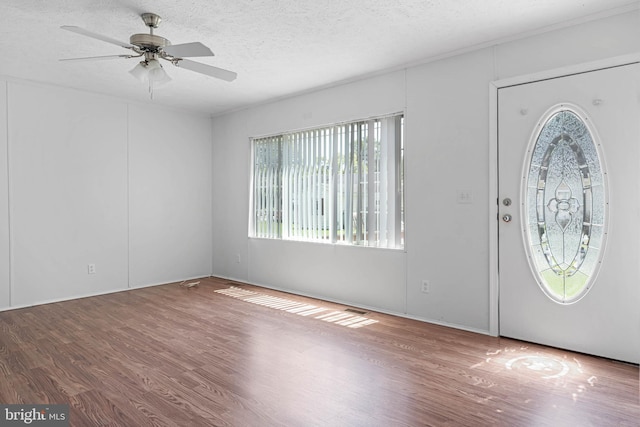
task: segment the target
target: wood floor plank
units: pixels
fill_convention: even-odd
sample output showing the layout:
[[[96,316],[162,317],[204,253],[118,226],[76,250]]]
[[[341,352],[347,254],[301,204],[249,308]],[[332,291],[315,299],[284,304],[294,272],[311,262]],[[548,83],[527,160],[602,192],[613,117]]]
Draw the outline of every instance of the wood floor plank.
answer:
[[[136,426],[135,418],[131,417],[129,410],[125,413],[123,408],[117,405],[109,399],[99,390],[91,390],[72,396],[69,400],[71,406],[84,416],[84,421],[85,425],[100,426]],[[72,414],[71,419],[73,419],[76,414]],[[74,424],[78,421],[74,420]]]
[[[69,400],[70,396],[66,394],[64,389],[59,385],[58,378],[49,376],[42,368],[35,368],[24,372],[22,376],[18,377],[24,379],[28,387],[24,389],[29,391],[32,393],[23,395],[23,400],[29,402],[31,397],[35,397],[35,400],[30,403],[55,404],[59,402],[66,402]]]
[[[361,315],[375,323],[356,329],[314,318],[330,313],[344,313],[340,318],[352,315],[341,305],[278,292],[223,279],[203,278],[197,288],[186,289],[177,283],[16,310],[0,312],[0,403],[69,403],[72,426],[346,426],[610,426],[639,426],[640,414],[638,366],[502,338],[497,338],[372,312]],[[264,303],[259,305],[215,291],[237,286]],[[327,309],[315,315],[301,316],[297,308],[311,306]]]

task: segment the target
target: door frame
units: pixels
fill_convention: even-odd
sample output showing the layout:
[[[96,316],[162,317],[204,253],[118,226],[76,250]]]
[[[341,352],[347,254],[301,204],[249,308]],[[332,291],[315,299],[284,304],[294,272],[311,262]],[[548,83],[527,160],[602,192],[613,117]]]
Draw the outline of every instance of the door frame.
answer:
[[[489,334],[493,336],[499,336],[499,263],[498,240],[499,210],[498,175],[498,91],[502,88],[530,83],[621,66],[640,63],[640,53],[628,55],[619,56],[601,60],[573,65],[545,71],[493,81],[489,85],[489,212]]]

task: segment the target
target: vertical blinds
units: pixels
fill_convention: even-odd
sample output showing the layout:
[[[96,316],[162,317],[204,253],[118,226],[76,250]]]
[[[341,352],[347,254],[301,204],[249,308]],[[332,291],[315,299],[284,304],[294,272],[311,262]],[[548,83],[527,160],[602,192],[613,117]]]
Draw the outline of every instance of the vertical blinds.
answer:
[[[253,139],[253,165],[252,236],[264,238],[306,240],[367,246],[399,248],[404,246],[404,226],[402,157],[403,143],[402,139],[403,115],[399,115],[360,121],[269,137]]]

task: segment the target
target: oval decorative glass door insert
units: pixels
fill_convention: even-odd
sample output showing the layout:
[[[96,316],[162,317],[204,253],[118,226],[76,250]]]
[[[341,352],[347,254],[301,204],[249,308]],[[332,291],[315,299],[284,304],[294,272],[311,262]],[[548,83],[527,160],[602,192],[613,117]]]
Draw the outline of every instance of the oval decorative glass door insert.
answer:
[[[564,304],[574,303],[584,296],[590,288],[600,265],[606,237],[605,224],[607,207],[605,181],[595,133],[591,131],[588,118],[576,106],[560,105],[545,114],[537,127],[538,131],[530,143],[528,154],[530,160],[525,175],[523,222],[527,239],[525,246],[532,269],[542,290],[554,301]]]

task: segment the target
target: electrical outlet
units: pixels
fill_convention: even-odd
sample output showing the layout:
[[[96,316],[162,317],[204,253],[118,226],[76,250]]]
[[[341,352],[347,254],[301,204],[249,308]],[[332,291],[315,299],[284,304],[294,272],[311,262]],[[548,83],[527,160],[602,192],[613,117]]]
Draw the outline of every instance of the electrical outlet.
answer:
[[[241,259],[240,254],[236,254],[236,263],[239,264],[241,263]]]
[[[429,281],[425,280],[423,280],[422,283],[422,292],[425,293],[429,293],[430,289],[430,286]]]
[[[88,274],[96,274],[96,265],[94,264],[88,264],[87,269]]]

